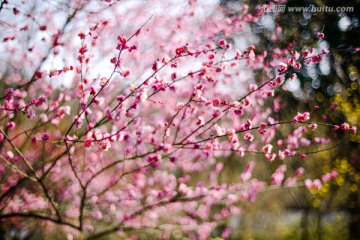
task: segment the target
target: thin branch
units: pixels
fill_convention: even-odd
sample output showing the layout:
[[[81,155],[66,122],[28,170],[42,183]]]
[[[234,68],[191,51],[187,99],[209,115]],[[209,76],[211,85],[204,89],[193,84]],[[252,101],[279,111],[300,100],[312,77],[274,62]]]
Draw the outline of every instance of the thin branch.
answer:
[[[31,177],[24,172],[22,171],[16,166],[5,158],[4,156],[0,155],[0,158],[8,165],[13,169],[24,177],[36,182],[37,180],[33,177]]]
[[[17,218],[19,217],[24,218],[28,218],[41,220],[53,222],[61,225],[65,225],[73,228],[77,230],[80,230],[79,227],[71,223],[67,222],[65,222],[59,219],[55,219],[47,216],[45,216],[30,212],[27,213],[23,212],[16,212],[18,213],[14,213],[0,214],[0,219],[4,219]]]
[[[212,140],[213,139],[225,137],[229,136],[226,134],[223,135],[211,136],[211,137],[197,141],[193,142],[184,143],[183,144],[184,140],[174,144],[175,146],[178,145],[183,145],[181,146],[188,145],[197,144]],[[266,127],[279,125],[286,124],[293,124],[293,121],[283,121],[274,123],[268,123]],[[235,131],[235,133],[241,133],[253,130],[256,130],[260,128],[260,126],[255,126],[257,127],[254,127],[247,129]],[[326,123],[317,123],[315,124],[322,125],[332,127],[336,126],[335,125]],[[300,121],[297,123],[306,124],[310,124],[313,122],[308,122]]]

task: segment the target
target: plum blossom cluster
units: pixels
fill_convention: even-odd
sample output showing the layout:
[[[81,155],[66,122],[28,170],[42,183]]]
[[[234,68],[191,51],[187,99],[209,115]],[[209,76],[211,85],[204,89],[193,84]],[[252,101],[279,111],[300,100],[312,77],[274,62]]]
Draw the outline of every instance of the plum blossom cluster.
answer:
[[[289,119],[283,119],[279,113],[285,109],[276,93],[282,93],[286,78],[293,80],[304,64],[317,64],[328,51],[324,49],[320,54],[310,48],[299,52],[290,48],[276,49],[270,54],[251,45],[241,51],[232,44],[237,34],[244,31],[244,25],[260,21],[263,11],[250,12],[248,6],[244,5],[240,15],[229,18],[213,3],[189,1],[185,11],[161,16],[150,14],[143,9],[167,9],[163,1],[150,1],[129,7],[134,14],[122,14],[122,1],[69,1],[70,13],[60,27],[57,19],[47,19],[54,6],[46,5],[41,14],[31,17],[31,12],[16,11],[6,13],[17,18],[14,26],[22,22],[28,25],[13,36],[10,31],[4,31],[4,49],[11,54],[6,59],[12,67],[4,81],[4,89],[0,91],[0,176],[0,219],[10,226],[22,227],[28,218],[50,227],[45,231],[65,231],[69,239],[76,237],[100,238],[114,233],[121,237],[130,237],[127,229],[158,228],[163,239],[168,239],[172,233],[178,231],[191,239],[208,239],[218,224],[235,216],[240,217],[243,210],[238,207],[241,202],[255,202],[258,193],[272,187],[306,186],[310,189],[320,188],[323,183],[336,177],[336,169],[326,175],[305,179],[305,167],[293,168],[289,161],[295,159],[302,163],[312,154],[309,149],[312,145],[325,151],[338,139],[318,134],[322,127],[344,132],[346,136],[356,133],[357,127],[343,122],[337,125],[324,121],[315,121],[310,110],[299,112]],[[234,153],[242,172],[229,184],[219,178],[226,168],[227,161]],[[253,172],[258,161],[270,161],[277,169],[265,178],[258,179]],[[34,45],[31,50],[22,48],[27,30],[34,41],[40,36],[43,46]],[[219,12],[213,19],[203,18],[202,9]],[[228,225],[221,235],[224,239],[232,235],[232,227]],[[40,29],[32,29],[34,19],[42,23]],[[30,65],[23,77],[19,72],[24,64]],[[254,71],[263,71],[265,77],[256,79]],[[274,33],[274,40],[282,34],[279,30]],[[129,28],[128,22],[138,23],[133,26]],[[278,132],[284,133],[280,138]]]

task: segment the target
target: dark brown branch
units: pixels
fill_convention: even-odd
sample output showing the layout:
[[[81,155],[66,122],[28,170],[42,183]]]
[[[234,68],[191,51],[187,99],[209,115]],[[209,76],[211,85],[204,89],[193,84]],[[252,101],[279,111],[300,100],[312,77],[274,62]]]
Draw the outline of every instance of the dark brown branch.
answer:
[[[133,218],[142,214],[157,207],[164,206],[172,203],[181,202],[189,202],[198,200],[206,196],[207,195],[202,195],[191,198],[178,198],[178,196],[176,196],[169,200],[145,206],[141,209],[132,213],[129,217],[129,219]],[[106,236],[119,230],[124,226],[125,220],[123,220],[117,225],[113,227],[93,235],[87,238],[88,240],[97,239]]]

